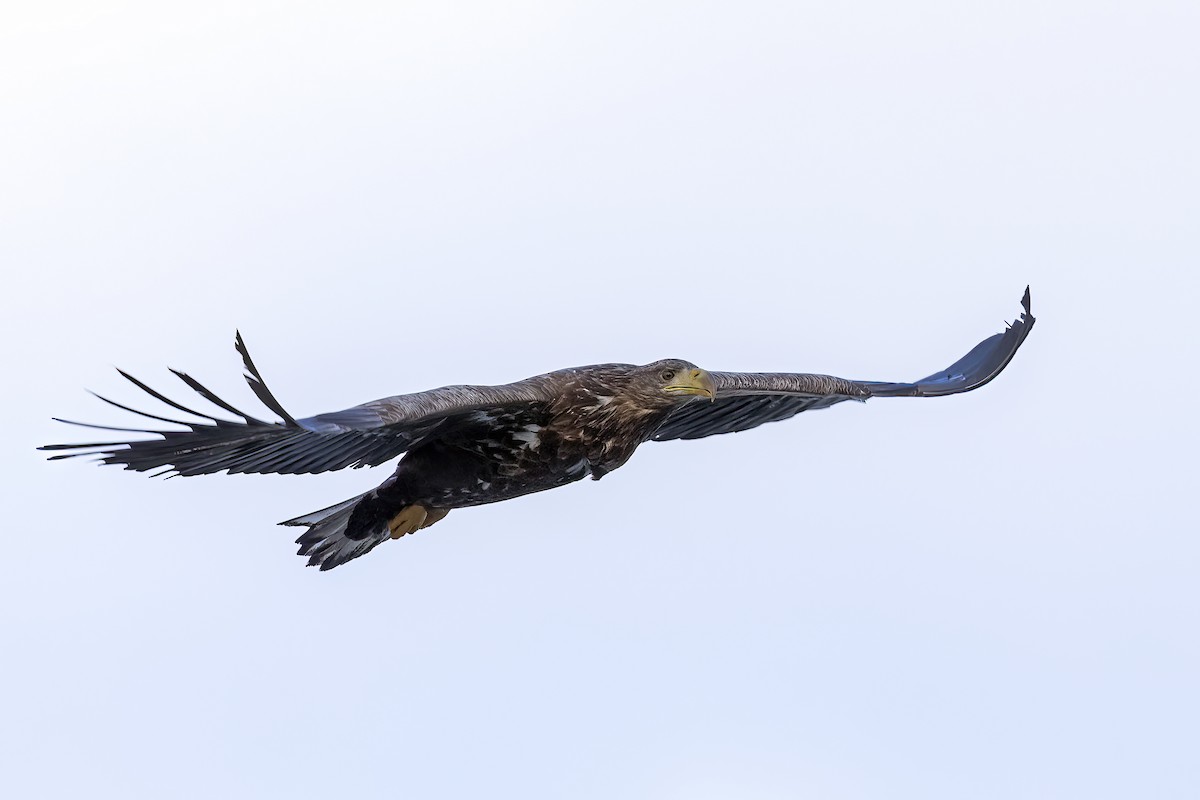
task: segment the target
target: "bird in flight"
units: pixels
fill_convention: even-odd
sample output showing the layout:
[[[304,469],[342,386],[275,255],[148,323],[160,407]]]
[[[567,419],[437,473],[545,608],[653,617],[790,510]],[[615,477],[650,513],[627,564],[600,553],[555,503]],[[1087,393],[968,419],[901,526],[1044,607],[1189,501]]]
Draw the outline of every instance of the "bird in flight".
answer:
[[[816,374],[708,372],[685,360],[668,359],[645,365],[605,364],[563,369],[500,386],[458,385],[380,399],[340,411],[295,419],[268,390],[239,333],[235,340],[251,390],[280,421],[263,420],[236,409],[186,373],[171,371],[199,396],[237,419],[203,413],[184,406],[123,371],[119,374],[156,400],[197,419],[190,422],[143,412],[101,397],[107,403],[149,419],[183,426],[183,430],[120,428],[59,420],[70,424],[125,433],[154,434],[157,438],[42,446],[57,459],[92,455],[131,470],[187,476],[222,472],[304,474],[379,465],[403,455],[392,475],[372,490],[332,506],[279,523],[307,528],[296,541],[309,564],[326,571],[367,553],[381,543],[433,525],[454,509],[493,503],[591,478],[598,479],[623,465],[643,443],[697,438],[742,431],[849,400],[864,401],[874,397],[934,397],[971,391],[989,382],[1005,368],[1034,325],[1028,287],[1022,299],[1023,313],[1001,333],[989,337],[948,368],[912,383],[860,381]]]

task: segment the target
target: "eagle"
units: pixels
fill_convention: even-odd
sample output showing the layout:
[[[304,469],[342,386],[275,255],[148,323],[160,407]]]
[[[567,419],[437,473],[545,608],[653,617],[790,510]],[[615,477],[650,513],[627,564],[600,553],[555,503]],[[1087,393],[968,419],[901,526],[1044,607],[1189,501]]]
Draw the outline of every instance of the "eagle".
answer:
[[[267,421],[238,410],[186,373],[171,370],[190,390],[226,413],[220,417],[191,409],[119,369],[124,378],[159,402],[196,419],[188,421],[141,411],[97,395],[102,401],[150,420],[182,426],[181,430],[109,427],[54,418],[59,422],[129,434],[153,434],[158,438],[46,445],[41,450],[56,451],[51,460],[96,455],[101,462],[155,475],[184,476],[218,473],[306,474],[381,465],[403,455],[392,474],[376,488],[337,504],[279,523],[306,528],[296,541],[309,566],[329,570],[365,554],[382,543],[431,526],[455,509],[493,503],[570,484],[588,477],[599,479],[626,463],[642,443],[692,439],[743,431],[839,403],[882,397],[935,397],[971,391],[991,381],[1006,367],[1034,325],[1028,286],[1021,300],[1023,313],[1002,332],[992,335],[946,369],[910,383],[850,380],[821,374],[709,372],[686,360],[667,359],[640,366],[613,363],[563,369],[502,385],[455,385],[372,401],[340,411],[299,418],[287,412],[266,385],[239,332],[234,337],[248,383],[260,402],[279,419]]]

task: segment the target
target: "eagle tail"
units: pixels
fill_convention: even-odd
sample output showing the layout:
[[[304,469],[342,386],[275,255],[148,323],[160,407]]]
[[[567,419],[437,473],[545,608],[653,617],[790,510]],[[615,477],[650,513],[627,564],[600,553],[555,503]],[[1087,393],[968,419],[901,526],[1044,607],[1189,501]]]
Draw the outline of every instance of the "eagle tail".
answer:
[[[321,571],[329,570],[366,553],[390,537],[390,530],[386,519],[375,525],[361,538],[351,538],[346,535],[347,527],[355,508],[364,497],[372,493],[366,493],[326,508],[279,523],[286,526],[306,526],[307,530],[295,542],[300,545],[297,555],[308,556],[308,566],[318,566]]]

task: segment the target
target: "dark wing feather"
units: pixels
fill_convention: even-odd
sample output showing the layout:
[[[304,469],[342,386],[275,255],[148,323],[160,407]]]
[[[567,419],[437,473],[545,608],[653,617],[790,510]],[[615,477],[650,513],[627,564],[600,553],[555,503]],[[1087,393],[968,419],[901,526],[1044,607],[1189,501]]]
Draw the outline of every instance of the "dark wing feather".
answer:
[[[242,356],[248,383],[266,407],[284,420],[280,422],[267,422],[234,408],[187,374],[173,371],[193,392],[242,420],[229,420],[202,413],[170,399],[124,372],[119,373],[155,399],[204,421],[190,422],[143,412],[101,397],[107,403],[150,419],[182,426],[183,430],[121,428],[58,420],[95,429],[157,435],[154,439],[47,445],[39,449],[58,452],[51,459],[96,455],[103,463],[123,465],[126,469],[192,475],[220,472],[302,474],[317,473],[351,467],[375,466],[395,458],[429,436],[459,422],[471,412],[486,409],[542,403],[552,398],[554,376],[542,376],[503,386],[455,386],[387,398],[336,412],[298,419],[291,416],[269,390],[251,359],[239,332],[235,347]]]
[[[863,384],[868,388],[872,396],[881,397],[905,396],[930,397],[947,395],[970,391],[980,387],[991,381],[1006,367],[1028,335],[1036,320],[1031,313],[1030,291],[1028,286],[1022,299],[1023,312],[1020,318],[1009,325],[1004,332],[993,335],[979,344],[966,355],[946,369],[912,383],[867,382]]]
[[[854,381],[829,376],[795,373],[712,373],[717,399],[713,402],[693,401],[681,407],[669,417],[653,436],[653,440],[691,439],[746,430],[771,422],[783,420],[805,411],[825,408],[846,400],[864,401],[872,397],[932,397],[971,391],[989,382],[1005,368],[1036,322],[1030,311],[1030,294],[1028,286],[1022,299],[1023,314],[1003,332],[989,337],[948,368],[913,383],[897,383]]]
[[[266,386],[251,357],[239,331],[235,331],[235,348],[242,357],[245,371],[244,375],[252,390],[265,406],[284,420],[286,424],[296,425],[297,421],[285,410]],[[233,413],[242,414],[233,408]]]

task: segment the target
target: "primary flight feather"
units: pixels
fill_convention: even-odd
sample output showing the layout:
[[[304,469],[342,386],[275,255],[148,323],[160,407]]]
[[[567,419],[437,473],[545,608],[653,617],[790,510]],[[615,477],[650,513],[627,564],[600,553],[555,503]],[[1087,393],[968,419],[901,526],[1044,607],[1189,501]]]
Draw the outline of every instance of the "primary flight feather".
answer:
[[[1034,325],[1028,287],[1022,299],[1023,314],[1003,332],[989,337],[945,370],[911,383],[857,381],[816,374],[707,372],[686,361],[669,359],[646,365],[606,364],[564,369],[499,386],[453,386],[381,399],[340,411],[297,419],[288,413],[266,386],[239,333],[234,343],[244,362],[246,379],[262,404],[282,421],[266,421],[237,410],[184,372],[171,371],[201,397],[238,419],[232,420],[196,411],[163,395],[122,370],[121,375],[155,399],[200,420],[191,421],[145,413],[102,397],[105,402],[150,419],[184,426],[184,430],[135,429],[71,423],[106,430],[159,436],[155,439],[45,445],[41,450],[60,451],[53,459],[95,455],[104,463],[156,474],[195,475],[222,472],[300,474],[379,465],[403,455],[393,474],[376,488],[342,503],[280,523],[308,528],[296,541],[309,564],[327,570],[364,554],[382,542],[430,526],[456,508],[492,503],[590,478],[597,479],[623,465],[643,442],[698,438],[746,430],[848,400],[864,401],[873,397],[931,397],[971,391],[987,383],[1005,368]]]

